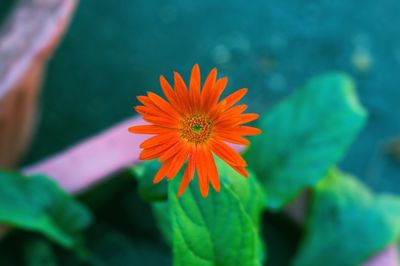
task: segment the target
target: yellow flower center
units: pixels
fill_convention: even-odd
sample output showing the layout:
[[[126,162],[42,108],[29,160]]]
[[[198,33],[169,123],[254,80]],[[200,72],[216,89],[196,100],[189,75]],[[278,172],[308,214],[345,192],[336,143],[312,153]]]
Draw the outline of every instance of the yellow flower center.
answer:
[[[185,118],[181,121],[181,137],[187,141],[193,143],[198,144],[203,143],[208,140],[211,134],[212,125],[212,121],[205,115],[201,114],[196,114],[194,115],[190,115]]]

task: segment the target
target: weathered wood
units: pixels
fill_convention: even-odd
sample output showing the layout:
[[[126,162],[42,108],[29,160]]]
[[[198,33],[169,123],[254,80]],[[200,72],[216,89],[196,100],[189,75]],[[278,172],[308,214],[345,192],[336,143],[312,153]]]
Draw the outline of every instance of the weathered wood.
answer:
[[[9,168],[14,166],[25,150],[32,135],[32,131],[36,117],[37,99],[46,63],[59,41],[68,24],[76,4],[76,0],[20,0],[14,8],[0,30],[0,168]]]

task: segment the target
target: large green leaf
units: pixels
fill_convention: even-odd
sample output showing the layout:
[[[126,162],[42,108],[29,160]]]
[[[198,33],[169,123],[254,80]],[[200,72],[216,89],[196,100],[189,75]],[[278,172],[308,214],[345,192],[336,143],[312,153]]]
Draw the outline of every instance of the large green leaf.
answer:
[[[359,265],[372,255],[399,239],[400,227],[400,199],[392,196],[382,196],[374,197],[367,189],[354,178],[333,169],[327,178],[322,181],[316,188],[312,201],[309,216],[306,221],[306,234],[294,262],[294,266],[334,266],[338,265],[345,266]]]
[[[252,171],[249,171],[249,178],[245,178],[232,169],[230,166],[225,163],[219,158],[215,157],[216,162],[218,169],[219,176],[222,182],[232,190],[238,197],[246,212],[252,219],[255,227],[259,227],[260,219],[260,213],[264,206],[264,193],[258,181]]]
[[[259,126],[264,132],[253,139],[251,147],[245,155],[250,166],[261,180],[267,196],[266,205],[272,209],[277,209],[281,208],[297,197],[305,188],[315,186],[333,165],[340,160],[358,132],[362,127],[366,119],[366,113],[358,102],[353,83],[350,78],[342,74],[328,74],[313,79],[286,100],[282,102],[270,112],[261,120]]]
[[[8,224],[18,228],[42,233],[54,241],[66,247],[71,247],[75,245],[82,231],[90,224],[91,216],[87,209],[58,187],[55,182],[43,176],[38,176],[26,177],[16,173],[6,172],[0,172],[0,224]]]
[[[173,233],[173,243],[174,265],[261,265],[263,258],[263,252],[259,235],[259,223],[263,196],[255,183],[256,181],[253,175],[247,180],[238,175],[234,171],[227,168],[218,163],[218,167],[221,179],[221,192],[210,191],[209,196],[204,199],[200,194],[196,180],[191,183],[180,199],[176,196],[181,179],[177,178],[170,182],[169,189],[169,199]]]

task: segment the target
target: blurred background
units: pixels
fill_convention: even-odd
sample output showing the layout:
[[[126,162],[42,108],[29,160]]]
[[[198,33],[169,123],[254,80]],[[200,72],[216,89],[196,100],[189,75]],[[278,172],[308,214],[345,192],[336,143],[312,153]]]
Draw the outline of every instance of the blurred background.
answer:
[[[216,65],[220,75],[229,76],[228,93],[245,86],[249,88],[247,101],[250,110],[267,115],[270,108],[314,75],[333,70],[349,73],[355,80],[361,101],[370,114],[366,128],[354,144],[341,165],[343,169],[358,176],[375,191],[400,193],[400,165],[396,158],[394,139],[400,135],[400,0],[367,1],[363,0],[271,1],[204,0],[200,1],[166,0],[143,1],[133,0],[80,1],[67,33],[50,61],[40,96],[40,116],[33,142],[22,164],[26,165],[49,156],[134,114],[132,107],[137,104],[136,96],[149,90],[160,92],[158,78],[161,73],[171,79],[173,70],[178,71],[188,78],[192,64],[199,63],[204,74]],[[273,261],[285,260],[285,255],[274,254],[274,249],[285,247],[289,255],[293,251],[301,233],[284,218],[273,218],[268,223],[268,238],[273,238],[282,244],[270,245],[270,265],[277,265]],[[3,21],[16,1],[0,0],[0,21]],[[169,250],[160,244],[166,260],[170,259]]]
[[[187,79],[193,64],[199,63],[204,74],[216,65],[220,74],[229,77],[228,93],[242,87],[249,87],[248,101],[250,110],[264,113],[277,102],[314,75],[333,70],[343,71],[352,75],[356,82],[361,101],[370,114],[368,125],[343,163],[344,169],[361,177],[376,190],[400,192],[398,182],[399,168],[382,153],[385,141],[400,135],[400,26],[399,18],[400,2],[393,0],[383,0],[378,4],[374,1],[322,1],[257,1],[251,5],[241,1],[143,1],[123,0],[115,1],[80,1],[69,30],[50,63],[41,98],[41,117],[35,141],[25,161],[29,163],[52,154],[125,118],[134,115],[132,107],[137,104],[136,95],[144,94],[149,90],[161,92],[158,81],[160,73],[172,79],[172,70],[180,71]]]

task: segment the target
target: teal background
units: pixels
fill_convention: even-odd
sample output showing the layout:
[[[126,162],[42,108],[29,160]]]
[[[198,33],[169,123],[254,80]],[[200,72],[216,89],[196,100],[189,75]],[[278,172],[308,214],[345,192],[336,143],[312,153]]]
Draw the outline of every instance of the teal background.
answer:
[[[400,133],[400,91],[398,87],[400,83],[400,25],[399,20],[400,2],[395,0],[373,1],[318,1],[311,3],[300,1],[257,1],[247,4],[242,1],[134,1],[128,0],[104,1],[81,1],[71,26],[50,64],[42,96],[42,114],[35,141],[25,163],[29,163],[61,150],[80,140],[104,129],[126,117],[134,115],[132,107],[137,104],[135,97],[149,90],[160,92],[158,78],[161,73],[171,79],[173,70],[179,71],[187,78],[193,63],[199,63],[204,74],[217,65],[220,74],[229,76],[229,92],[241,87],[249,87],[249,94],[245,101],[249,104],[251,110],[267,115],[266,111],[311,76],[330,70],[344,71],[355,77],[361,101],[370,113],[368,125],[343,162],[344,169],[359,176],[377,191],[400,192],[398,183],[399,166],[382,152],[384,142]],[[353,58],[370,58],[369,71],[361,71],[353,64]]]

